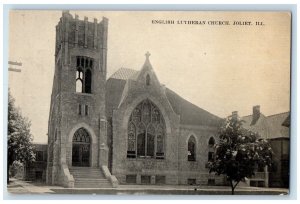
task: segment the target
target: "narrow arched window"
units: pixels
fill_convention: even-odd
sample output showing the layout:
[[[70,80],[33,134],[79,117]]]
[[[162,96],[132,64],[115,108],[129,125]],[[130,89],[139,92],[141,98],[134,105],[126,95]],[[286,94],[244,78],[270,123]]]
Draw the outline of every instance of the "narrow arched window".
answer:
[[[85,72],[85,93],[91,93],[91,88],[92,78],[92,74],[90,69],[87,69]]]
[[[215,144],[215,139],[212,137],[210,137],[209,141],[208,145],[209,143],[209,147],[213,147]]]
[[[210,137],[208,144],[208,160],[209,162],[214,160],[215,146],[215,139],[212,137]]]
[[[195,161],[196,159],[196,154],[195,156],[196,150],[196,141],[194,137],[195,136],[191,136],[188,141],[188,161]]]
[[[157,129],[156,147],[156,158],[159,159],[163,159],[164,157],[164,138],[165,132],[164,128],[160,125]]]
[[[85,93],[92,93],[92,73],[93,59],[86,57],[84,57],[78,56],[76,62],[76,92]]]
[[[147,156],[153,157],[154,156],[154,152],[155,144],[154,145],[155,139],[155,130],[154,126],[150,125],[147,129]]]
[[[149,86],[150,84],[150,78],[149,74],[147,74],[146,79],[146,85]]]
[[[79,93],[83,92],[83,74],[81,69],[79,67],[76,72],[76,92],[81,92]]]
[[[128,140],[127,157],[130,158],[135,158],[136,156],[135,157],[136,153],[135,151],[136,135],[136,130],[135,125],[131,122],[130,124],[129,122],[128,129]]]
[[[146,133],[145,126],[142,124],[141,123],[138,127],[137,136],[137,156],[140,157],[144,157],[146,152],[145,141]]]

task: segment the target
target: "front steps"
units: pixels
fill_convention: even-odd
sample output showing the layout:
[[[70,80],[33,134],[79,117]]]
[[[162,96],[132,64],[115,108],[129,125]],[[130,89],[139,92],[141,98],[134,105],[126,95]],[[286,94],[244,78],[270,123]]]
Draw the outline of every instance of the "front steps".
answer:
[[[105,177],[102,171],[100,168],[92,167],[70,167],[69,169],[71,174],[73,175],[75,181],[74,186],[76,188],[111,188],[112,186],[109,180],[105,178]]]

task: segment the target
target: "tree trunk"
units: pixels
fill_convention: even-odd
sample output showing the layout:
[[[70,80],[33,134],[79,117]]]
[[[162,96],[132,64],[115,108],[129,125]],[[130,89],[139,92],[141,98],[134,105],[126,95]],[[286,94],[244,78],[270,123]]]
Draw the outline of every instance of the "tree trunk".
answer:
[[[8,185],[10,181],[9,178],[9,163],[7,161],[7,183]]]
[[[234,195],[234,189],[233,182],[234,181],[230,180],[231,190],[231,194]]]
[[[231,191],[232,195],[234,195],[234,191],[240,181],[236,181],[236,182],[234,185],[233,182],[234,181],[230,180],[231,187]]]

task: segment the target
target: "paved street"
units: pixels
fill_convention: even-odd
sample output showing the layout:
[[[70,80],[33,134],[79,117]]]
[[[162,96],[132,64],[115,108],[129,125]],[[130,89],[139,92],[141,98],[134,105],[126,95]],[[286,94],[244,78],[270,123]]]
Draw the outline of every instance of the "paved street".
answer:
[[[48,186],[44,184],[12,179],[8,187],[8,192],[15,194],[89,194],[112,195],[231,195],[231,190],[229,186],[173,186],[165,185],[161,186],[155,185],[121,185],[117,188],[65,188],[58,186]],[[238,186],[235,191],[236,195],[283,195],[289,194],[287,189],[273,188],[264,188],[254,187]]]

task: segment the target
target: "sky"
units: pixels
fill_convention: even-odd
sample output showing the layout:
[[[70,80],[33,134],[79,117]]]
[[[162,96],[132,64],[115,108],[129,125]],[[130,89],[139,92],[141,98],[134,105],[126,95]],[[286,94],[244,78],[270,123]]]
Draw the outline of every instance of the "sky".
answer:
[[[262,114],[269,115],[289,111],[290,97],[290,17],[289,13],[260,12],[167,12],[85,11],[69,11],[73,15],[78,14],[81,20],[86,16],[92,21],[96,18],[100,21],[104,15],[109,19],[108,32],[108,41],[107,78],[122,67],[140,70],[145,60],[145,54],[148,50],[151,54],[150,61],[160,82],[190,102],[220,117],[225,117],[237,110],[240,116],[252,114],[252,106],[260,105]],[[61,16],[61,11],[15,11],[10,11],[9,26],[9,60],[22,62],[21,72],[8,72],[9,87],[12,95],[16,100],[16,104],[21,110],[23,115],[31,120],[31,131],[36,143],[47,143],[48,121],[54,69],[55,27]],[[205,25],[177,24],[177,21],[205,21]],[[152,20],[174,20],[174,24],[154,24]],[[230,25],[211,25],[217,21],[228,21]],[[251,22],[251,25],[233,25],[234,21],[239,22]],[[263,22],[258,27],[255,22]]]

